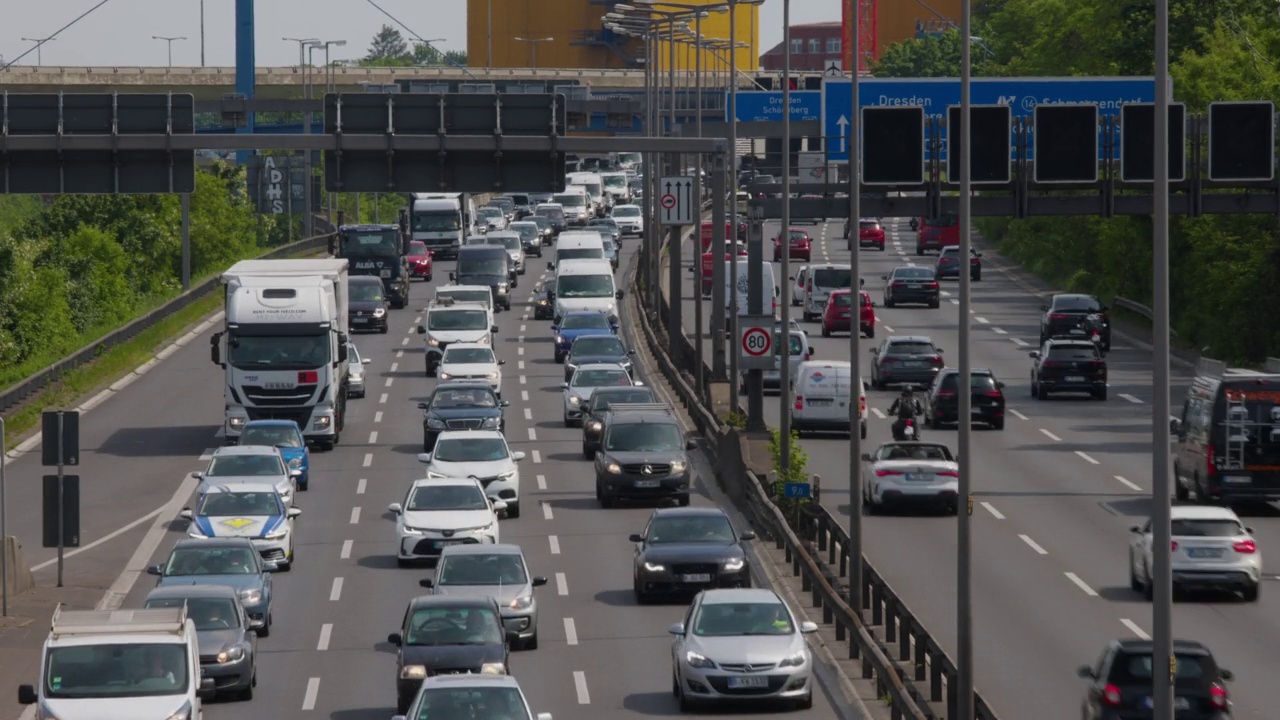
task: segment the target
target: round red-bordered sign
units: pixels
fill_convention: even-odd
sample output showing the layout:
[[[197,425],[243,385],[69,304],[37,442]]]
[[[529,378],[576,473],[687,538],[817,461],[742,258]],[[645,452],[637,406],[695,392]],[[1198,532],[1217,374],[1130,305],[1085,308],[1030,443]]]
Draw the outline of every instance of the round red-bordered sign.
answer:
[[[742,341],[742,349],[748,355],[754,357],[762,357],[766,355],[771,351],[772,339],[772,335],[768,329],[756,327],[747,329],[743,334]]]
[[[667,194],[660,197],[660,203],[662,207],[669,210],[674,208],[677,203],[677,199],[675,195]]]

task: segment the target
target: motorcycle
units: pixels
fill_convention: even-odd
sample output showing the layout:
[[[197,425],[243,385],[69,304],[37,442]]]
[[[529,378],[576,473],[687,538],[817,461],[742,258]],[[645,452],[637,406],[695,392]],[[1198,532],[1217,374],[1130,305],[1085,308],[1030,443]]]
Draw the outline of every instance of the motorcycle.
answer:
[[[1083,318],[1078,322],[1076,327],[1082,331],[1090,340],[1098,351],[1100,356],[1105,357],[1106,353],[1105,347],[1102,341],[1103,320],[1101,315],[1095,314],[1089,314]]]
[[[895,441],[912,441],[920,439],[920,430],[919,425],[916,420],[920,406],[914,398],[913,394],[906,399],[913,404],[913,411],[911,415],[907,417],[899,417],[895,419],[892,425],[892,436]]]

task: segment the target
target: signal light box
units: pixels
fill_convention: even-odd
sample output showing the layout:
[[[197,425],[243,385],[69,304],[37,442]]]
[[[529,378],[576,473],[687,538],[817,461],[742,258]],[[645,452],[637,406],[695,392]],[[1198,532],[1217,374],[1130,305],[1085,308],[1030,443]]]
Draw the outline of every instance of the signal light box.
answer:
[[[1149,183],[1154,181],[1154,154],[1155,150],[1154,125],[1155,106],[1151,103],[1130,103],[1121,107],[1120,168],[1121,180],[1125,182],[1142,182]],[[1169,180],[1176,182],[1186,179],[1185,105],[1180,103],[1169,104],[1168,137]]]
[[[924,183],[925,167],[924,107],[861,107],[861,183],[867,185],[920,185]]]
[[[1039,105],[1034,108],[1033,118],[1034,128],[1034,182],[1044,184],[1092,183],[1098,180],[1098,106],[1091,104],[1068,104],[1064,105]]]
[[[1012,177],[1012,163],[1010,149],[1012,134],[1012,111],[1008,105],[970,105],[970,179],[973,184],[1008,184]],[[961,107],[954,105],[948,107],[947,136],[947,182],[954,185],[960,182],[961,166],[959,160]]]
[[[1209,104],[1209,147],[1208,177],[1212,181],[1269,181],[1274,178],[1275,142],[1274,107],[1272,102],[1245,101],[1241,102],[1218,102]]]

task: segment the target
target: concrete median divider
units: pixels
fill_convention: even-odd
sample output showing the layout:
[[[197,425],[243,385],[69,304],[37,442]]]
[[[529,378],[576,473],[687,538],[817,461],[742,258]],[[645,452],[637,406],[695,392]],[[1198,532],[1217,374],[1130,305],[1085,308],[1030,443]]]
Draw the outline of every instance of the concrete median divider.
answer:
[[[32,573],[22,551],[22,547],[15,536],[5,536],[3,546],[3,551],[6,562],[6,588],[10,598],[26,591],[34,586],[34,581]]]

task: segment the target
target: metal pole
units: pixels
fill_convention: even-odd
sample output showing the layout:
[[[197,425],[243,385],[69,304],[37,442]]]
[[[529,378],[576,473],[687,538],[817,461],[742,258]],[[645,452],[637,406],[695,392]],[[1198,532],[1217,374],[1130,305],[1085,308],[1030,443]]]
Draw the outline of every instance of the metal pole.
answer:
[[[185,193],[180,195],[181,209],[181,283],[183,292],[190,290],[191,270],[190,214],[190,204],[191,198],[190,194]]]
[[[201,54],[201,67],[205,67],[206,63],[205,46],[205,12],[204,14],[205,5],[204,0],[200,0],[200,32]]]
[[[304,225],[306,237],[313,237],[315,233],[313,208],[315,203],[313,195],[313,182],[314,172],[312,151],[304,150],[305,162],[304,203]],[[311,45],[306,48],[306,62],[304,66],[304,89],[307,99],[314,99],[314,72],[312,66],[312,54],[317,46]],[[308,135],[312,134],[313,122],[313,116],[311,111],[307,110],[304,115],[304,134]]]
[[[695,311],[695,377],[697,393],[701,394],[704,389],[704,353],[703,349],[704,327],[704,310],[700,295],[701,273],[700,263],[701,243],[700,237],[692,243],[692,266],[696,280],[692,285]],[[697,137],[702,138],[702,95],[701,88],[702,56],[700,23],[701,13],[695,15],[695,35],[693,48],[695,53],[695,95],[697,103],[695,119]],[[695,228],[700,228],[701,204],[703,196],[702,177],[702,170],[705,166],[703,155],[696,155],[694,182],[695,220]],[[721,237],[719,245],[723,248],[723,219],[720,220],[718,234],[714,223],[715,209],[723,217],[723,199],[713,199],[713,232],[712,251],[715,252],[716,237]]]
[[[0,417],[0,606],[0,615],[5,616],[9,615],[8,606],[8,557],[7,512],[6,461],[7,446],[6,441],[6,430],[4,418]]]
[[[960,142],[957,150],[960,154],[959,222],[961,270],[959,274],[959,355],[957,384],[958,402],[958,467],[957,580],[957,703],[956,720],[974,720],[973,618],[972,614],[971,539],[971,437],[972,433],[971,410],[972,403],[971,376],[971,277],[968,270],[972,239],[971,220],[971,126],[970,119],[971,97],[971,0],[961,0],[961,53]]]
[[[1170,404],[1169,193],[1169,73],[1168,0],[1155,0],[1155,68],[1153,223],[1153,410],[1152,515],[1154,559],[1152,605],[1153,668],[1169,667],[1169,672],[1153,672],[1153,720],[1174,720],[1174,658],[1173,652],[1172,601],[1170,477],[1168,427]]]
[[[57,543],[57,587],[63,587],[64,555],[65,519],[64,500],[64,467],[63,463],[64,455],[63,441],[64,435],[64,411],[58,411],[57,418],[58,437],[57,442],[58,459],[57,472],[57,485],[58,495],[57,528],[58,532]]]
[[[697,137],[702,138],[703,106],[702,81],[702,60],[703,52],[701,26],[702,13],[698,13],[695,17],[695,41],[694,45],[695,57],[695,75],[696,125]],[[702,167],[703,163],[699,161],[698,168]]]
[[[860,399],[863,391],[860,366],[860,328],[861,306],[860,263],[860,141],[859,56],[860,18],[856,6],[853,13],[852,44],[851,95],[849,135],[845,143],[849,165],[849,239],[851,274],[851,286],[855,297],[850,309],[850,344],[849,349],[851,382],[859,383],[854,389]],[[848,552],[849,591],[848,604],[860,617],[863,609],[862,556],[862,520],[863,484],[861,453],[861,401],[854,402],[852,398],[849,404],[850,419],[849,474],[851,484],[849,529],[850,545]]]
[[[734,191],[734,213],[737,209],[737,173],[738,157],[737,144],[738,122],[737,116],[736,11],[737,0],[729,0],[730,43],[733,47],[730,53],[729,90],[729,106],[728,111],[729,129],[730,161],[726,169],[732,179],[727,186]],[[741,411],[736,384],[742,381],[739,376],[737,338],[738,305],[737,307],[738,257],[736,251],[732,256],[728,267],[729,273],[728,283],[732,291],[727,291],[721,281],[720,292],[726,293],[729,298],[729,315],[726,329],[729,340],[735,344],[729,354],[730,407],[732,412],[737,413]],[[713,303],[724,304],[722,298],[713,298]],[[716,258],[716,267],[721,266],[720,258]]]
[[[791,166],[790,158],[791,136],[790,111],[790,10],[791,0],[783,0],[784,46],[782,134],[783,138],[782,176],[782,212],[779,242],[781,261],[781,279],[782,291],[779,303],[781,307],[781,329],[778,336],[780,345],[775,351],[779,359],[780,381],[780,410],[779,427],[781,452],[779,473],[785,478],[789,477],[791,444],[791,421],[790,316],[791,292],[789,251]]]
[[[669,276],[668,281],[668,320],[667,327],[670,357],[681,365],[689,360],[682,355],[679,341],[684,335],[682,324],[682,278],[681,237],[685,227],[676,225],[669,228],[668,237]],[[679,156],[675,154],[667,154],[669,175],[681,175],[677,163]],[[663,193],[673,192],[671,187],[658,190]]]
[[[711,186],[713,198],[717,198],[717,204],[713,206],[713,231],[711,277],[711,299],[712,376],[712,380],[724,382],[726,369],[725,346],[726,311],[723,300],[725,289],[725,272],[724,259],[730,239],[724,230],[728,218],[733,218],[732,199],[728,193],[730,188],[724,156],[718,155],[711,159],[713,169]],[[719,198],[724,198],[725,205],[720,205]],[[695,273],[700,275],[700,268]]]
[[[747,296],[748,314],[759,314],[764,306],[763,272],[762,268],[765,261],[763,247],[763,209],[754,206],[751,211],[748,247],[748,291]],[[750,432],[762,432],[767,429],[764,419],[763,386],[763,370],[753,369],[748,371],[745,383],[748,397],[746,430]],[[736,284],[729,296],[736,296],[737,290]],[[733,355],[738,355],[736,346]],[[735,324],[739,319],[735,313]],[[737,345],[736,334],[733,341]],[[736,256],[733,261],[736,266]]]
[[[669,126],[668,133],[674,136],[676,128],[676,86],[675,73],[676,51],[675,31],[676,25],[674,16],[669,16],[669,33],[668,37],[669,51],[668,81],[669,97]]]

